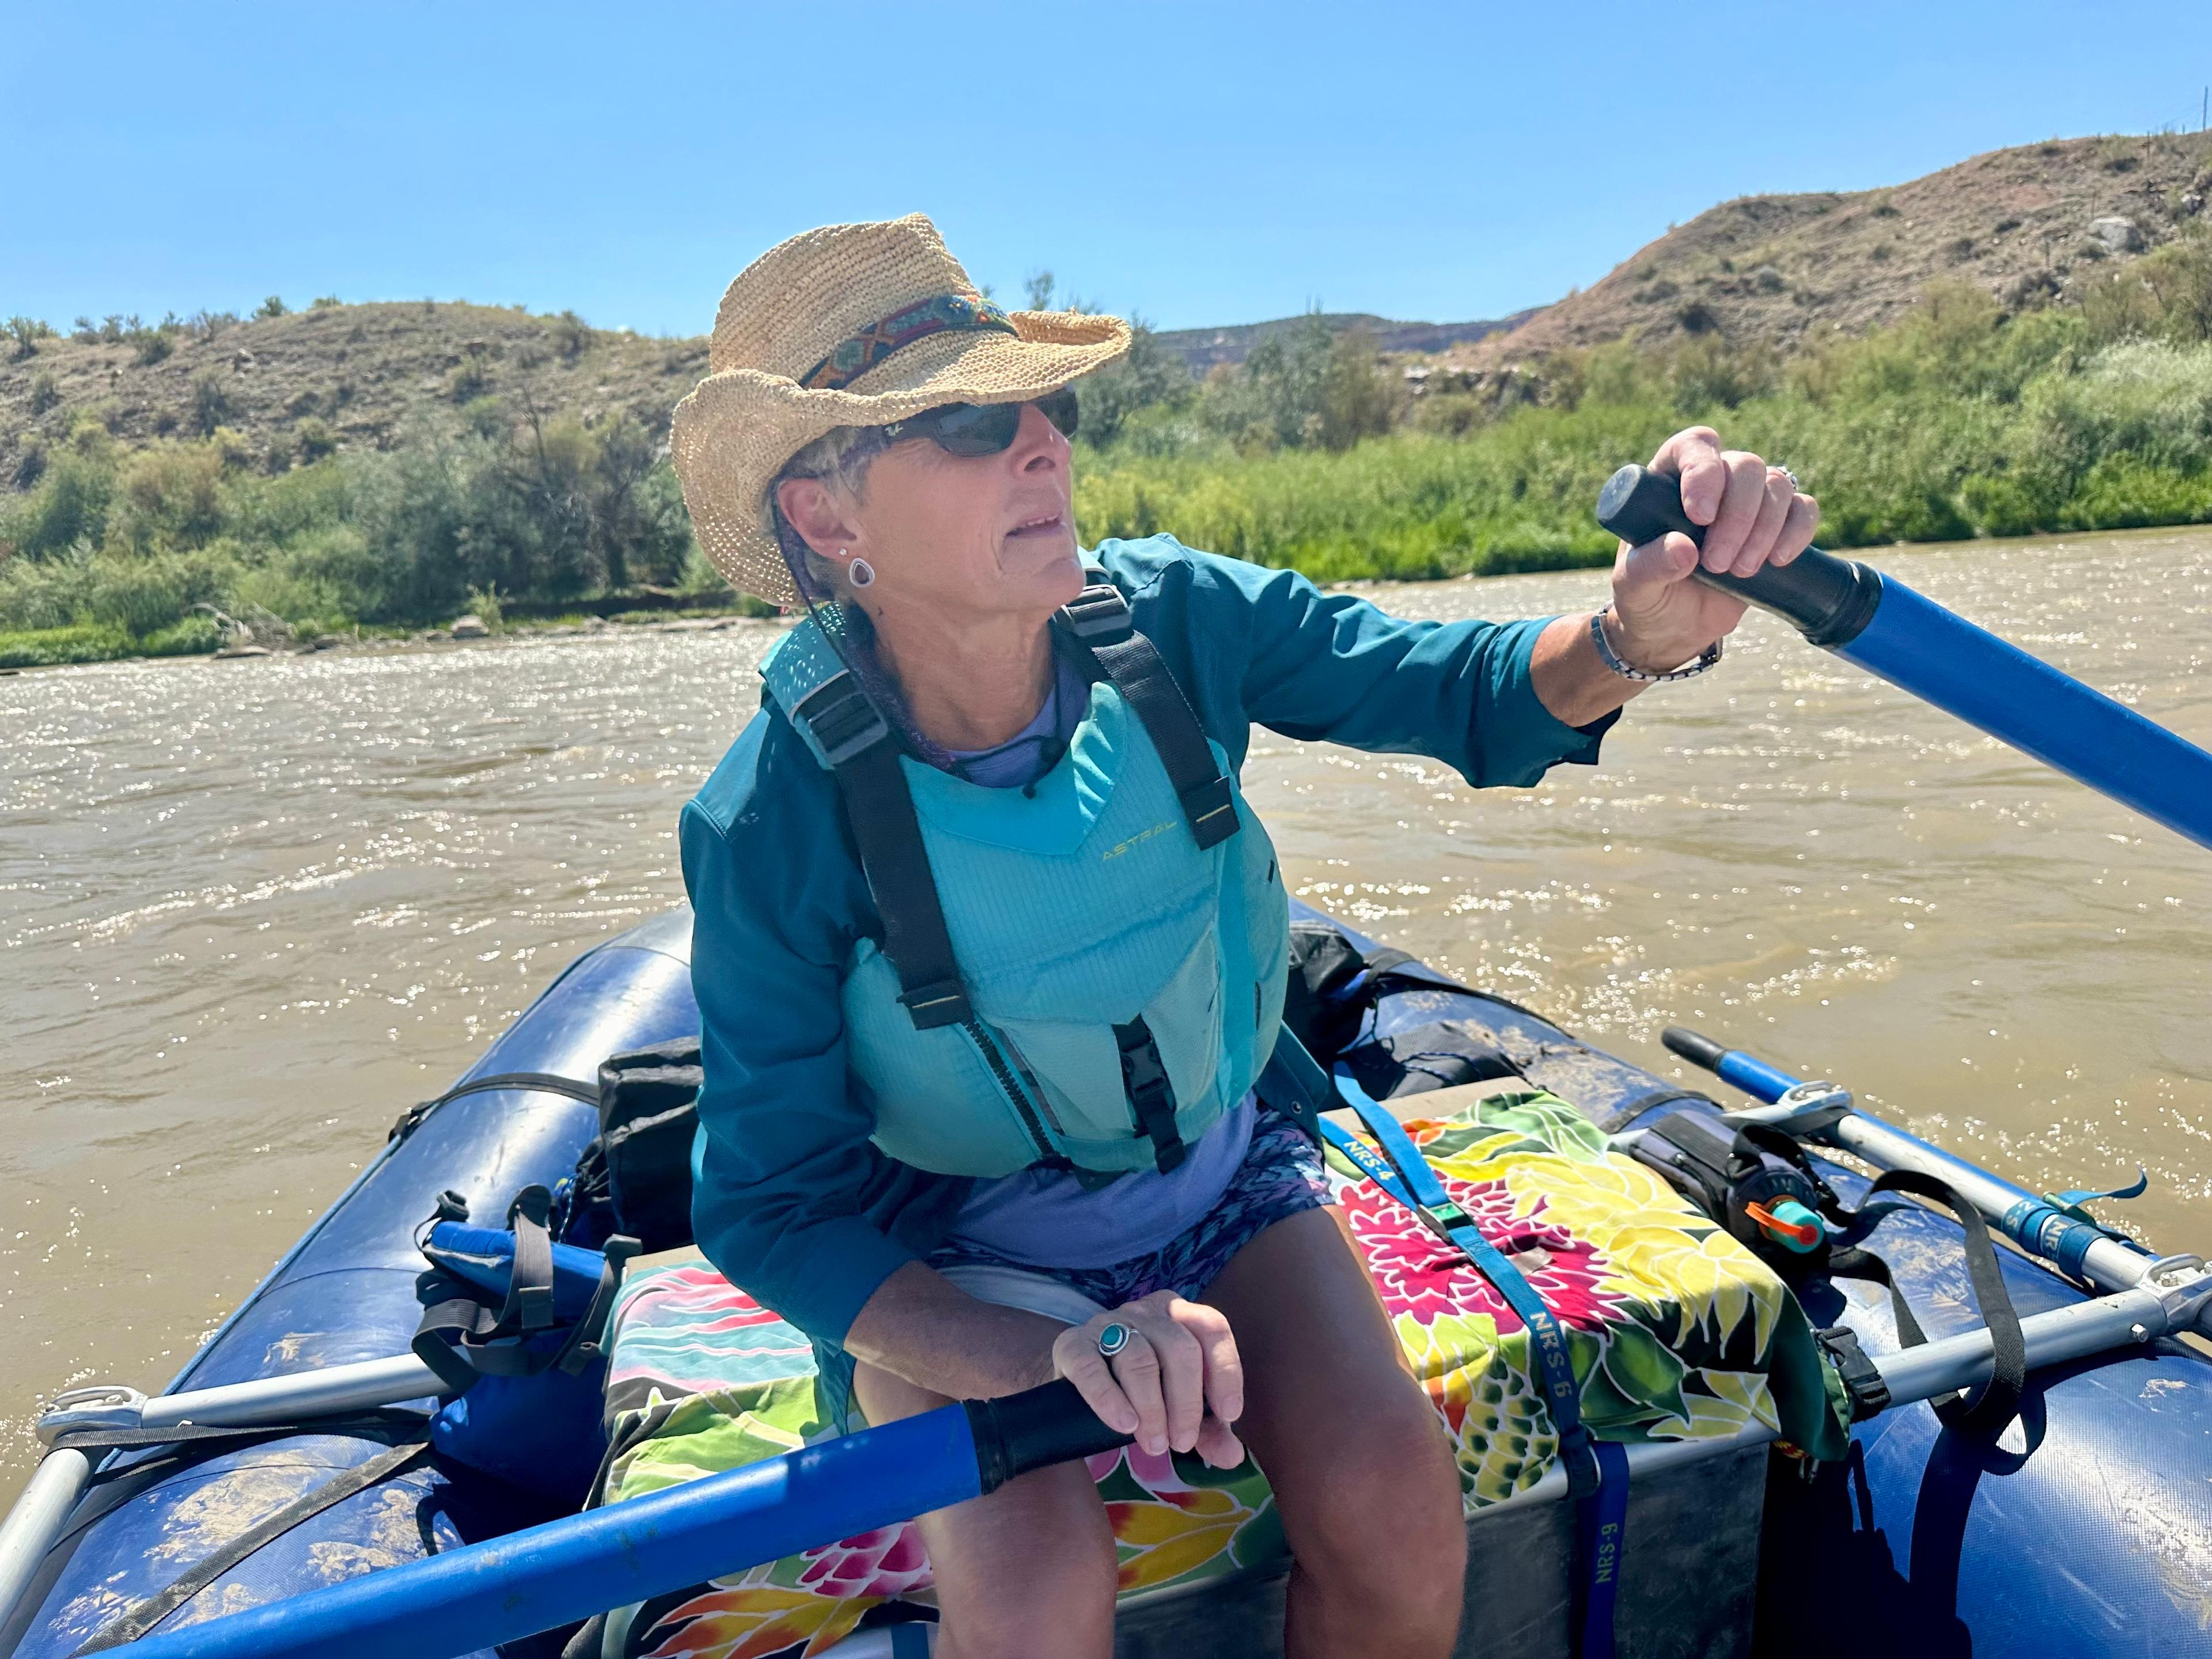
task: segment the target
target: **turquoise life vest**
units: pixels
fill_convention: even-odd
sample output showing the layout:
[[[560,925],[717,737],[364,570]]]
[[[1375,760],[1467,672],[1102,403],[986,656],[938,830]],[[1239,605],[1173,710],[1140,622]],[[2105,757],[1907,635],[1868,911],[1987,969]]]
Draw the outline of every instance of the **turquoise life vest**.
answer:
[[[1039,1164],[1103,1172],[1169,1167],[1249,1091],[1276,1045],[1287,963],[1288,905],[1273,848],[1150,641],[1133,632],[1119,592],[1094,585],[1056,621],[1065,648],[1086,656],[1099,672],[1065,754],[1030,789],[983,787],[911,757],[812,619],[801,623],[772,650],[760,669],[771,696],[839,781],[885,934],[855,945],[842,985],[849,1072],[874,1109],[873,1142],[890,1158],[934,1172],[994,1177]]]

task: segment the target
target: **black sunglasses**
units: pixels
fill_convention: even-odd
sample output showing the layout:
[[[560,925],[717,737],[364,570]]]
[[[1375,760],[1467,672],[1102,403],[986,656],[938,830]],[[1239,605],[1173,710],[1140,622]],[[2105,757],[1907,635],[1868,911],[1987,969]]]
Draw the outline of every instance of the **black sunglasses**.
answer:
[[[880,427],[881,441],[887,445],[915,438],[927,438],[951,455],[969,458],[1000,453],[1013,445],[1019,426],[1024,403],[955,404],[932,408],[916,416]],[[1073,389],[1066,387],[1031,401],[1063,436],[1073,438],[1078,428],[1078,401]]]

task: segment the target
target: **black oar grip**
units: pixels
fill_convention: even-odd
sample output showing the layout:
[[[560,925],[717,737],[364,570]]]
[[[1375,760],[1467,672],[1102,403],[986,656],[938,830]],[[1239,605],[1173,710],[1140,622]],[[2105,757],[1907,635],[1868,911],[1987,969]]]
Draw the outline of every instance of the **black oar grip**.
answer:
[[[1809,548],[1786,567],[1769,566],[1746,578],[1698,568],[1697,579],[1784,617],[1816,645],[1832,647],[1848,643],[1866,627],[1881,603],[1881,577],[1869,566]],[[1705,531],[1685,514],[1677,477],[1631,464],[1616,471],[1600,492],[1596,516],[1601,526],[1633,545],[1643,545],[1674,531],[1702,545]]]
[[[1663,1046],[1680,1058],[1707,1071],[1717,1072],[1722,1059],[1727,1051],[1725,1046],[1711,1037],[1684,1027],[1670,1026],[1663,1030],[1661,1039]]]
[[[963,1401],[974,1438],[981,1492],[988,1494],[1006,1480],[1031,1470],[1130,1445],[1134,1437],[1112,1431],[1093,1413],[1073,1382],[1063,1379],[998,1399]]]

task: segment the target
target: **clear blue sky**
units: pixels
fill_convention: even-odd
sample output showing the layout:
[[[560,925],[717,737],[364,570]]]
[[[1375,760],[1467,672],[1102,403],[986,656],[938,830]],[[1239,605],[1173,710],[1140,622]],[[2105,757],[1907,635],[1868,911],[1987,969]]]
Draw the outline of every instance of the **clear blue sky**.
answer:
[[[1442,321],[1501,314],[1589,283],[1673,222],[1740,193],[1893,184],[1985,149],[2062,135],[2195,125],[2212,58],[2203,3],[2093,5],[2023,0],[1803,5],[1172,4],[624,5],[30,3],[0,7],[0,316],[244,309],[274,290],[288,299],[456,298],[577,311],[596,324],[678,334],[704,331],[726,279],[773,241],[817,223],[927,210],[977,278],[1010,296],[1041,265],[1086,300],[1171,327],[1261,319],[1322,306]]]

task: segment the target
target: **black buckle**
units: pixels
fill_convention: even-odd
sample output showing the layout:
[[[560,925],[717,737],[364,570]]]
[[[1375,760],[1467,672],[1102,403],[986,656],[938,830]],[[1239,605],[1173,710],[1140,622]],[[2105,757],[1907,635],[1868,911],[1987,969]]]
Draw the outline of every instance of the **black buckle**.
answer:
[[[1230,781],[1224,775],[1182,792],[1179,799],[1199,848],[1206,850],[1239,831],[1241,825],[1235,810]]]
[[[840,767],[888,736],[890,727],[854,680],[848,671],[836,675],[800,702],[791,718],[805,725],[833,769]]]
[[[955,977],[902,993],[896,1000],[909,1013],[911,1022],[916,1030],[927,1030],[966,1023],[974,1017],[962,983]]]
[[[1176,1127],[1176,1106],[1172,1089],[1152,1035],[1141,1016],[1129,1023],[1115,1026],[1126,1091],[1142,1135],[1153,1141],[1156,1168],[1164,1174],[1172,1171],[1186,1159],[1188,1151]]]
[[[1815,1340],[1830,1356],[1851,1401],[1852,1422],[1856,1423],[1876,1416],[1893,1404],[1890,1391],[1878,1368],[1863,1349],[1855,1332],[1844,1326],[1814,1330]]]
[[[1109,584],[1087,586],[1061,611],[1066,626],[1076,639],[1086,644],[1107,643],[1127,636],[1133,627],[1129,606],[1118,588]]]

